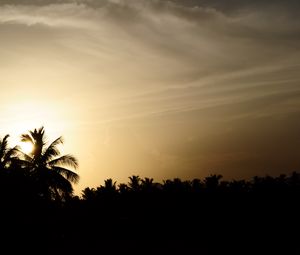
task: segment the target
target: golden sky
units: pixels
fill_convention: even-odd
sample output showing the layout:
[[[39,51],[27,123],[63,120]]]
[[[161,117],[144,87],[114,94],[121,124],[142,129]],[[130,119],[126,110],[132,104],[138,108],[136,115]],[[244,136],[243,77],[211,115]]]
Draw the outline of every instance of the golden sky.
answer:
[[[1,94],[0,117],[0,135],[11,134],[12,143],[16,143],[19,135],[27,131],[44,125],[50,141],[61,135],[65,138],[64,152],[73,154],[79,159],[81,181],[76,187],[77,192],[88,186],[92,187],[99,186],[107,178],[112,178],[120,182],[127,182],[128,177],[134,174],[159,180],[177,177],[188,179],[207,176],[212,173],[219,173],[228,178],[245,178],[256,175],[287,173],[300,168],[300,2],[291,0],[258,1],[184,0],[84,0],[78,1],[52,0],[0,0],[0,76]]]

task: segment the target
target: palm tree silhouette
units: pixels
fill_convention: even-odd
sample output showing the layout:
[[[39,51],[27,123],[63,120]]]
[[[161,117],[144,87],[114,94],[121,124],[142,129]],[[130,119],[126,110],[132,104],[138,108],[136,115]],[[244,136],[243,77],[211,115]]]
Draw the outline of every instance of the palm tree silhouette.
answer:
[[[111,179],[106,179],[104,182],[104,186],[101,186],[105,192],[110,193],[116,193],[117,191],[116,182],[115,182],[110,178]]]
[[[13,157],[16,151],[15,148],[9,148],[8,143],[8,141],[9,135],[5,135],[3,139],[0,139],[0,171],[4,171],[3,170],[8,168],[11,165]]]
[[[44,127],[31,131],[27,134],[21,135],[21,142],[29,142],[33,144],[33,149],[31,153],[27,154],[19,150],[23,158],[22,162],[24,167],[29,170],[29,174],[35,181],[39,189],[39,195],[44,198],[58,200],[66,198],[72,194],[73,190],[72,183],[76,184],[79,180],[79,175],[64,167],[67,166],[71,167],[75,170],[78,166],[78,162],[76,158],[69,154],[60,156],[60,152],[57,147],[59,144],[63,144],[62,136],[54,140],[48,147],[46,142]]]
[[[13,157],[15,153],[15,149],[13,149],[9,148],[8,141],[9,135],[5,135],[3,139],[0,138],[0,194],[1,198],[5,197],[9,197],[7,195],[11,192],[10,188],[14,185],[11,185],[11,176],[12,170],[11,166],[13,161]]]
[[[216,191],[220,183],[220,178],[221,180],[223,176],[222,175],[218,175],[214,174],[212,175],[211,175],[205,178],[204,181],[205,186],[208,191]]]
[[[129,177],[130,181],[129,181],[128,185],[130,189],[130,190],[136,192],[140,190],[140,186],[141,178],[137,175],[138,176],[134,175]]]

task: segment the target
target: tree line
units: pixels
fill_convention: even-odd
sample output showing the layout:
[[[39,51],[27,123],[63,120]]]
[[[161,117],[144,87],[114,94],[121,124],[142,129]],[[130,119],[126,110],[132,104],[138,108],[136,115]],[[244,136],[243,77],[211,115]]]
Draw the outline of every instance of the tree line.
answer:
[[[300,207],[300,174],[295,171],[288,175],[254,177],[249,180],[223,180],[221,175],[213,174],[202,179],[184,180],[177,178],[156,182],[151,178],[142,178],[136,175],[130,176],[128,182],[119,184],[111,179],[105,180],[103,184],[95,188],[85,188],[79,197],[74,195],[72,184],[79,182],[79,176],[73,171],[79,166],[76,158],[71,155],[60,155],[57,145],[63,142],[61,136],[48,145],[46,141],[44,127],[29,132],[21,136],[22,141],[31,142],[34,146],[32,152],[25,154],[19,147],[9,148],[7,136],[0,140],[0,198],[1,230],[0,249],[9,249],[11,254],[29,253],[34,254],[187,254],[267,253],[280,252],[286,254],[295,254],[299,253],[298,238]]]

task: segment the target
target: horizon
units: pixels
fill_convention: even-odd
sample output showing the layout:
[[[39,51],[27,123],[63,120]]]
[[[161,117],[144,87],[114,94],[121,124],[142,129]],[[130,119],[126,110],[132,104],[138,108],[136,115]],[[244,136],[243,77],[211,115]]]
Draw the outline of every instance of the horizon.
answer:
[[[0,82],[2,90],[0,137],[10,133],[12,145],[18,144],[18,137],[29,130],[44,126],[49,143],[61,135],[65,141],[61,152],[73,154],[79,161],[80,182],[73,187],[78,195],[84,187],[98,187],[106,179],[111,178],[119,183],[127,183],[129,176],[151,177],[156,181],[177,178],[184,180],[203,178],[212,174],[220,174],[226,179],[246,179],[256,176],[287,174],[300,169],[300,60],[300,3],[293,0],[282,1],[276,0],[271,4],[267,1],[234,0],[225,2],[218,0],[170,0],[135,0],[131,1],[119,0],[41,0],[0,0],[0,31],[1,35],[0,64]]]

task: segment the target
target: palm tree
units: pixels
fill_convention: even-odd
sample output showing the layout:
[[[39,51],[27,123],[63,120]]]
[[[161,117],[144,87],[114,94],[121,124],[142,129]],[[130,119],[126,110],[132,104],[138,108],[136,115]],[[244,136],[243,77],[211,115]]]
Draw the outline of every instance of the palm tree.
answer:
[[[206,188],[206,190],[211,191],[216,191],[219,186],[220,182],[220,178],[221,180],[223,176],[222,175],[218,175],[214,174],[209,176],[204,179],[204,183]]]
[[[147,177],[141,180],[141,189],[145,192],[153,192],[157,190],[158,190],[158,184],[153,182],[154,180],[153,178],[149,178]]]
[[[16,202],[18,199],[22,199],[29,194],[24,191],[29,191],[32,185],[28,181],[27,175],[23,170],[18,155],[18,147],[10,148],[8,142],[9,135],[5,135],[3,139],[0,139],[0,196],[2,197],[1,201],[3,199],[7,201],[12,201]]]
[[[9,135],[5,135],[3,139],[0,139],[0,171],[2,171],[6,169],[11,165],[13,156],[14,155],[16,151],[15,148],[9,148],[8,143],[8,141]]]
[[[110,178],[111,179],[106,179],[104,182],[104,186],[101,185],[102,190],[107,193],[116,193],[117,191],[116,182],[115,182]]]
[[[136,192],[140,190],[140,186],[141,178],[137,175],[138,176],[134,175],[129,177],[130,181],[129,181],[128,185],[130,189],[130,190]]]
[[[8,143],[8,141],[9,135],[5,135],[3,139],[0,138],[0,195],[1,197],[4,193],[6,195],[5,196],[9,193],[7,189],[11,187],[10,183],[11,185],[10,179],[11,181],[11,175],[9,175],[11,172],[10,165],[11,167],[14,151],[15,153],[14,149],[9,148]]]
[[[33,145],[33,149],[31,153],[27,154],[18,150],[22,153],[23,161],[22,159],[23,167],[29,171],[29,175],[33,178],[38,187],[39,195],[42,197],[50,199],[63,199],[71,195],[73,191],[72,183],[76,184],[79,180],[79,175],[64,167],[66,166],[75,169],[78,167],[78,162],[76,158],[69,154],[60,156],[60,152],[57,147],[59,144],[63,144],[62,136],[54,140],[48,147],[46,142],[44,127],[31,131],[27,134],[21,135],[21,142],[29,142]]]

